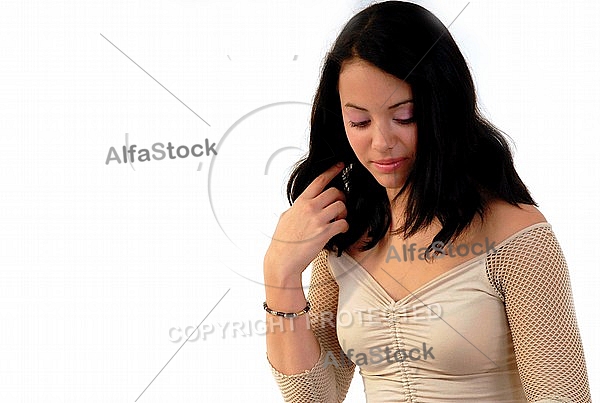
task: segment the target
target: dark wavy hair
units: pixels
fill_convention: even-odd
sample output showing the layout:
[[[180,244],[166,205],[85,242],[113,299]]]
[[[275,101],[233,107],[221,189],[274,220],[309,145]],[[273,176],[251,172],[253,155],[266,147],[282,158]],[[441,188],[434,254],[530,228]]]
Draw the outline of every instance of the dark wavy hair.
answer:
[[[443,226],[428,246],[431,252],[434,243],[454,241],[469,225],[477,213],[483,219],[489,199],[498,198],[516,206],[520,203],[537,205],[515,170],[510,148],[501,131],[483,117],[477,105],[474,85],[467,63],[446,27],[430,12],[418,5],[399,1],[387,1],[370,6],[352,17],[342,30],[325,59],[311,114],[309,151],[305,157],[295,165],[287,185],[287,198],[291,204],[318,175],[337,162],[342,160],[347,168],[328,184],[345,192],[349,230],[330,239],[325,247],[339,255],[366,234],[366,240],[359,248],[364,251],[372,248],[385,236],[391,225],[391,206],[386,191],[357,159],[347,139],[343,122],[337,82],[343,62],[359,58],[411,85],[414,104],[414,117],[418,131],[416,158],[405,184],[396,197],[406,192],[407,200],[404,223],[395,233],[408,237],[427,227],[436,217]]]

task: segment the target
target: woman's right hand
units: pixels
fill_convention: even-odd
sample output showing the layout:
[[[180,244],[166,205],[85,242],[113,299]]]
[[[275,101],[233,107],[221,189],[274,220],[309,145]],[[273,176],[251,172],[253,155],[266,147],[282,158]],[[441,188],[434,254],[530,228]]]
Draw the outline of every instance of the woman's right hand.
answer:
[[[328,183],[343,170],[343,163],[338,163],[330,168],[314,179],[306,189],[299,196],[288,210],[281,214],[269,247],[265,255],[264,262],[265,277],[269,278],[301,280],[302,273],[325,245],[333,236],[347,231],[349,226],[346,220],[347,213],[344,193],[338,189],[333,187],[324,190]]]

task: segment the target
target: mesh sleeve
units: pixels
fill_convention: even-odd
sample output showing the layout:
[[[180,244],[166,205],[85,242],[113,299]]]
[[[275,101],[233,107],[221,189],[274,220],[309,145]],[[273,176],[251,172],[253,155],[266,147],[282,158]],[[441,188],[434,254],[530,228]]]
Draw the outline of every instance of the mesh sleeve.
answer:
[[[344,356],[338,341],[335,325],[335,319],[337,315],[338,293],[338,286],[330,271],[327,256],[327,250],[322,250],[313,262],[308,296],[311,306],[309,313],[312,330],[320,344],[321,352],[319,359],[312,369],[299,374],[287,375],[280,373],[271,365],[272,372],[286,402],[311,403],[329,403],[342,402],[345,398],[354,374],[355,365]]]
[[[585,359],[577,323],[567,265],[562,251],[550,226],[538,226],[526,231],[507,242],[486,258],[488,278],[503,300],[512,335],[517,365],[525,394],[529,402],[591,402]]]

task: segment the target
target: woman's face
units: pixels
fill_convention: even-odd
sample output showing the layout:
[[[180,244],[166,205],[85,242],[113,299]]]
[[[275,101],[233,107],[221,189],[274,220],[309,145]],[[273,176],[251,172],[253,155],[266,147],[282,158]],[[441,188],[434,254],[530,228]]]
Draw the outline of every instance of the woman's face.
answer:
[[[412,92],[410,85],[394,76],[386,73],[362,59],[353,59],[342,64],[338,85],[346,134],[352,149],[361,163],[387,191],[392,199],[405,183],[416,156],[417,138],[417,128],[413,116]]]

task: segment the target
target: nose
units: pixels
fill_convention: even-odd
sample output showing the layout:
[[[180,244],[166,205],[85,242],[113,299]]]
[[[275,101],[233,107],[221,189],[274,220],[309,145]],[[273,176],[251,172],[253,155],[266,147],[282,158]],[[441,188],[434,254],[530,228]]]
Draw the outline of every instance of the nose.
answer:
[[[394,148],[395,144],[395,140],[391,128],[383,124],[373,124],[372,127],[372,147],[376,150],[380,152],[386,152],[389,150]]]

